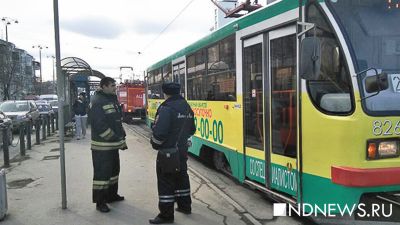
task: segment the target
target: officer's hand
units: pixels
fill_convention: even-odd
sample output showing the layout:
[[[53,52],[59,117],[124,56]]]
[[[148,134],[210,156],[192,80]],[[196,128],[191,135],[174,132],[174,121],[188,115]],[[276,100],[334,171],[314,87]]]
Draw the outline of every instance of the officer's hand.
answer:
[[[158,150],[160,149],[160,145],[159,145],[155,143],[151,140],[150,141],[150,142],[152,146],[153,149]]]

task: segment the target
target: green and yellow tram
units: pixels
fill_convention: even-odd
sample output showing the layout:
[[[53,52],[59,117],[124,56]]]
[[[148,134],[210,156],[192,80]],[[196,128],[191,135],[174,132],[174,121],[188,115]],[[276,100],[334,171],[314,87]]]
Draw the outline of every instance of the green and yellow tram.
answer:
[[[284,202],[295,204],[310,204],[320,206],[330,203],[341,205],[353,205],[377,199],[396,202],[400,188],[400,28],[400,11],[399,2],[388,0],[336,0],[316,1],[277,0],[258,10],[236,20],[167,58],[151,66],[147,72],[147,121],[149,125],[153,122],[156,109],[163,100],[161,83],[173,81],[181,83],[181,93],[189,102],[195,113],[197,132],[193,137],[190,152],[213,162],[218,169],[228,171],[239,181],[253,186]]]

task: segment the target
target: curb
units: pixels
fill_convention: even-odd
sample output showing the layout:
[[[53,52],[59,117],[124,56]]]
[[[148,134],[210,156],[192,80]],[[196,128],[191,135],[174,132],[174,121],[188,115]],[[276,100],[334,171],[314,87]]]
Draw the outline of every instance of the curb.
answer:
[[[255,225],[263,225],[258,221],[256,219],[234,200],[220,189],[208,179],[206,178],[194,169],[193,168],[189,166],[188,169],[196,176],[205,181],[210,188],[218,194],[230,204],[252,224]]]

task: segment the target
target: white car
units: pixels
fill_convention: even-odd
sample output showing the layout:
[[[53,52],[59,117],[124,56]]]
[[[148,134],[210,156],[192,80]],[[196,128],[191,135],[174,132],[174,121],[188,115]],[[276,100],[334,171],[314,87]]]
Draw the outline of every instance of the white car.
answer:
[[[34,101],[28,100],[22,100],[18,101],[7,101],[3,102],[0,106],[0,111],[4,112],[12,121],[13,126],[13,130],[17,130],[18,129],[20,124],[23,122],[30,120],[34,123],[39,119],[39,112],[36,105]]]
[[[54,113],[58,113],[58,100],[50,100],[49,102],[54,112]]]
[[[44,100],[48,101],[53,100],[58,100],[58,96],[54,94],[48,94],[44,95],[40,95],[39,97],[39,100]]]

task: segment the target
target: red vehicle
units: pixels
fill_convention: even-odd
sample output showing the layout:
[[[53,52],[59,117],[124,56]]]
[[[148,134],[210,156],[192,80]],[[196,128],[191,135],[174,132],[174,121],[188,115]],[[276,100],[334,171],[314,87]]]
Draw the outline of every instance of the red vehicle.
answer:
[[[117,87],[117,93],[118,99],[122,107],[123,117],[123,121],[127,122],[131,121],[133,117],[140,118],[145,118],[145,111],[144,107],[145,103],[145,89],[144,82],[140,81],[136,81],[132,83],[126,83],[122,84]]]

